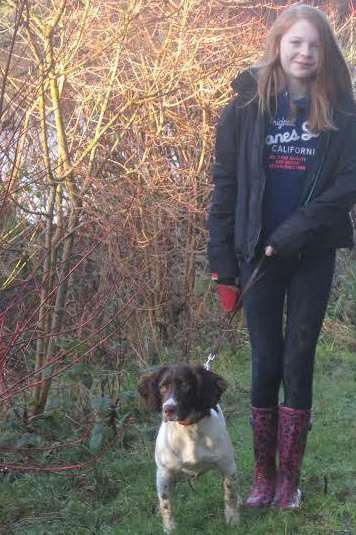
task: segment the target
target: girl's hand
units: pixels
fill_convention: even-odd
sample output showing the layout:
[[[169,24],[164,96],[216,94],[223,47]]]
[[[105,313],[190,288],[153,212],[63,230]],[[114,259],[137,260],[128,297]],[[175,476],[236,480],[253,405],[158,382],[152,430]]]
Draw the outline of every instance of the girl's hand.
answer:
[[[265,255],[270,257],[271,256],[275,255],[275,251],[272,246],[269,245],[265,247]]]

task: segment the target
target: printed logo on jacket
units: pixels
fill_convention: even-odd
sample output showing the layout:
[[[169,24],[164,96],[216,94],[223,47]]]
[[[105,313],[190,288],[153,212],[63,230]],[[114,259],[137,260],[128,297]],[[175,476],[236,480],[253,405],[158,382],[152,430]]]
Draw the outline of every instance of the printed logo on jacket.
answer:
[[[305,171],[307,167],[307,160],[315,156],[316,147],[315,140],[319,135],[311,132],[308,127],[308,121],[305,121],[298,125],[284,118],[272,120],[269,131],[269,133],[265,138],[266,150],[268,146],[268,162],[266,162],[270,170],[277,169],[285,169],[297,171]]]

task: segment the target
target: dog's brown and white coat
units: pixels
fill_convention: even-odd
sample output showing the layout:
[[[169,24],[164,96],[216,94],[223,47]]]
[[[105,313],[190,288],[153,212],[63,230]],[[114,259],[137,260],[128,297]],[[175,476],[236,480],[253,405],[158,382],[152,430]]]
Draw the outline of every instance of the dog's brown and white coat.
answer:
[[[217,404],[226,386],[224,379],[200,366],[182,364],[171,366],[164,366],[154,373],[143,377],[138,390],[149,408],[162,413],[162,421],[156,441],[155,456],[157,468],[157,492],[165,532],[170,533],[175,527],[171,509],[170,493],[176,475],[181,472],[196,476],[212,468],[219,470],[224,478],[225,519],[228,524],[237,525],[239,519],[237,485],[237,473],[232,446],[221,409]]]

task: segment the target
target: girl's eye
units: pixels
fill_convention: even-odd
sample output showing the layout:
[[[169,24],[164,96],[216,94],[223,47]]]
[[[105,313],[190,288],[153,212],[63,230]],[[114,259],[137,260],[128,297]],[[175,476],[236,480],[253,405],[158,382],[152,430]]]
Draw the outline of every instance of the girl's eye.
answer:
[[[168,388],[167,385],[161,385],[160,387],[160,391],[162,392],[166,392]]]

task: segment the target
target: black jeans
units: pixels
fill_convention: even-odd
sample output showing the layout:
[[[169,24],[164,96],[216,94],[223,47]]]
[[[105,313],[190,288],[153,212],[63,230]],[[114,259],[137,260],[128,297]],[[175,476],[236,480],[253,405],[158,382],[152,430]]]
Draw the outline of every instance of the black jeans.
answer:
[[[307,254],[290,258],[266,257],[260,271],[262,275],[245,295],[243,303],[252,350],[252,406],[257,407],[270,407],[278,404],[279,390],[282,382],[284,389],[284,404],[289,407],[299,409],[310,409],[312,404],[312,390],[315,350],[326,309],[335,267],[335,250],[319,251],[314,254]],[[256,266],[256,262],[248,263],[241,262],[240,285],[244,287]],[[286,300],[286,318],[284,327],[283,314]]]

